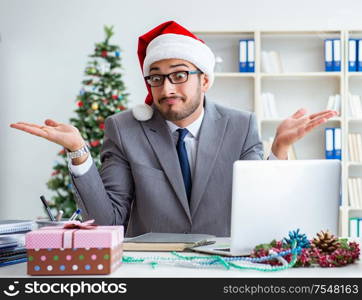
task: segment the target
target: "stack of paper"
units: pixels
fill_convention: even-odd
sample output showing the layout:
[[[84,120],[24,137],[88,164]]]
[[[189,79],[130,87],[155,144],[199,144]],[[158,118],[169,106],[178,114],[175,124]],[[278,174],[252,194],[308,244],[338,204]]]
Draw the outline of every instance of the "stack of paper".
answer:
[[[172,233],[156,233],[152,232],[131,238],[125,238],[123,245],[123,250],[128,251],[183,251],[187,249],[192,247],[204,245],[210,243],[210,240],[212,240],[216,237],[212,235],[200,234],[194,234]]]
[[[274,94],[267,92],[269,93],[262,93],[261,98],[262,103],[263,111],[264,118],[268,118],[273,119],[278,118],[278,114],[276,106]]]
[[[24,243],[25,237],[25,233],[31,231],[33,228],[33,221],[27,220],[0,220],[0,267],[8,265],[27,261],[27,256],[25,247]]]
[[[349,94],[348,103],[349,103],[348,108],[349,106],[349,116],[355,118],[362,118],[362,109],[361,98],[359,95],[355,95]]]
[[[362,178],[360,177],[351,177],[349,178],[348,179],[348,187],[349,201],[349,205],[353,208],[357,208],[361,209],[362,207]]]
[[[278,52],[274,51],[262,51],[261,54],[261,63],[262,61],[261,67],[261,71],[265,73],[281,73],[283,72],[283,68],[280,56]]]
[[[334,110],[338,112],[340,115],[341,109],[341,96],[338,94],[334,95],[329,96],[326,110]]]
[[[362,162],[362,139],[361,134],[355,133],[352,133],[348,134],[348,142],[349,154],[349,158],[351,162]]]

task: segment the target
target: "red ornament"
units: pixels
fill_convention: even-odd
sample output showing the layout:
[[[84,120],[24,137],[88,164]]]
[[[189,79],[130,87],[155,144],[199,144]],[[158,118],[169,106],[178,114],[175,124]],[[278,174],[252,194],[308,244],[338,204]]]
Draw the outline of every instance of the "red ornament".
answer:
[[[102,130],[106,129],[105,128],[105,124],[103,122],[99,124],[99,128]]]
[[[99,140],[95,140],[95,141],[90,142],[90,144],[92,147],[96,147],[100,145],[100,141]]]
[[[54,176],[60,173],[60,172],[61,171],[57,170],[53,172],[52,171],[51,176]]]
[[[112,95],[112,97],[115,101],[116,100],[118,99],[118,95]]]
[[[60,155],[64,155],[65,153],[65,149],[63,148],[62,150],[57,153]]]
[[[101,52],[101,56],[103,57],[107,57],[107,50],[106,52],[105,50]]]
[[[77,103],[78,107],[82,107],[84,105],[82,101],[78,101]]]
[[[126,107],[122,106],[124,105],[119,105],[121,106],[118,106],[118,109],[122,110],[120,111],[126,110]]]

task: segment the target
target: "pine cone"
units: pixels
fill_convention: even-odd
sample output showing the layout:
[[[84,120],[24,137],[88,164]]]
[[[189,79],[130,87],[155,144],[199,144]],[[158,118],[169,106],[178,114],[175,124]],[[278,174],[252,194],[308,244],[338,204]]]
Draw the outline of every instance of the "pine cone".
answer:
[[[338,238],[332,234],[328,231],[322,231],[318,233],[317,232],[317,237],[314,238],[311,244],[312,248],[317,248],[321,250],[322,252],[327,253],[331,253],[335,251],[340,245],[338,241]]]

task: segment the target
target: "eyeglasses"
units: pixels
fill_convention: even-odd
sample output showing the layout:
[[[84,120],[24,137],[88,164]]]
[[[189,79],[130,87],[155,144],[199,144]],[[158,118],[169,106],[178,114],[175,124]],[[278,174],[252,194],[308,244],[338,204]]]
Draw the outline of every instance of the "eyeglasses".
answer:
[[[163,85],[165,78],[166,76],[172,84],[179,84],[183,83],[187,81],[189,75],[197,74],[201,74],[204,73],[199,70],[194,70],[196,71],[178,71],[167,74],[154,74],[144,77],[148,84],[152,87],[158,87]]]

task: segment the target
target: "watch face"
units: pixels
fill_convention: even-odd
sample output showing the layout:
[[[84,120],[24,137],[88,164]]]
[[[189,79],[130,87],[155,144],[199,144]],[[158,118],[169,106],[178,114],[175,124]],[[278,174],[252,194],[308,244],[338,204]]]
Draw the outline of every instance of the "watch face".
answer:
[[[76,151],[67,153],[68,157],[71,158],[71,159],[80,157],[87,153],[89,153],[89,148],[88,150],[87,146],[84,146],[84,147]]]

